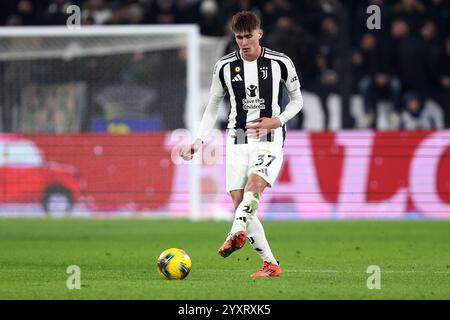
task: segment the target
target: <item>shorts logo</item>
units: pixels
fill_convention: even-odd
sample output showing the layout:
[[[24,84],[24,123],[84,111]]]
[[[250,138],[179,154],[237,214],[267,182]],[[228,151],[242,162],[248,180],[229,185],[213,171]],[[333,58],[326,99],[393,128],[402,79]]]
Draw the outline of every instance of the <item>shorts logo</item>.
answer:
[[[262,74],[261,78],[265,80],[267,79],[268,75],[268,67],[260,67],[260,70]]]
[[[267,168],[262,168],[264,169],[260,169],[256,171],[259,172],[266,176],[268,175],[268,173]]]

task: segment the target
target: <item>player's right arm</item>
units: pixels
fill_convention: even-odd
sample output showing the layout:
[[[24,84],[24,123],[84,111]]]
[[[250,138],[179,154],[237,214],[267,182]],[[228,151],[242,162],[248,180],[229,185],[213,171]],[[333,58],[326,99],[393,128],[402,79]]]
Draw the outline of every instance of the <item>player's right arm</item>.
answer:
[[[284,82],[289,98],[289,103],[285,106],[285,110],[281,114],[277,116],[280,122],[281,127],[288,121],[294,117],[303,107],[303,100],[300,88],[299,78],[292,60],[289,57],[286,62],[287,76]]]
[[[183,147],[180,152],[180,156],[185,160],[191,160],[193,156],[199,149],[206,139],[210,132],[214,126],[217,119],[219,106],[226,92],[226,90],[220,78],[219,73],[221,72],[221,68],[222,64],[218,62],[215,66],[212,81],[210,98],[206,107],[201,121],[200,126],[197,132],[196,138],[192,144],[187,146]]]

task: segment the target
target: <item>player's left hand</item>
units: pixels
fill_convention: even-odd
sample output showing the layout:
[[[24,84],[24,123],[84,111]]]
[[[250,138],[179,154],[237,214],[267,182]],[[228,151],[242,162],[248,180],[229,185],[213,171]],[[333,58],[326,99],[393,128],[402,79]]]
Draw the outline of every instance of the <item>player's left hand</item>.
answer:
[[[251,135],[253,135],[257,138],[259,138],[266,135],[272,130],[277,128],[281,126],[281,123],[278,117],[270,118],[266,117],[262,117],[252,121],[252,122],[246,125],[247,133]]]
[[[193,155],[198,151],[203,143],[202,140],[198,139],[196,139],[191,145],[185,146],[181,148],[179,154],[184,160],[188,161],[193,159]]]

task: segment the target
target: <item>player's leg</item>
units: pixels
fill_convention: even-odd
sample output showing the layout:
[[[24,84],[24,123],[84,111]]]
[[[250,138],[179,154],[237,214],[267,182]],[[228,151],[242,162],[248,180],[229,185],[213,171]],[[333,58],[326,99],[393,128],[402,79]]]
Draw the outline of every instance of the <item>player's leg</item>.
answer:
[[[258,254],[263,262],[261,269],[255,273],[249,275],[254,278],[261,277],[277,277],[281,275],[281,268],[278,262],[274,256],[268,242],[265,234],[264,229],[260,221],[256,215],[249,220],[247,228],[248,239],[252,246]]]
[[[248,237],[250,243],[263,261],[263,266],[261,270],[251,275],[253,277],[258,277],[279,276],[281,273],[281,269],[271,250],[262,225],[256,214],[259,203],[259,197],[268,185],[268,181],[256,174],[250,174],[244,190],[241,189],[229,191],[231,196],[236,210],[234,223],[227,239],[219,250],[219,254],[226,257],[235,251],[241,248],[245,243],[245,238]],[[241,217],[245,217],[246,225],[242,225],[242,221]]]
[[[247,226],[247,237],[252,246],[260,257],[263,262],[261,270],[251,275],[253,277],[258,277],[279,276],[281,273],[281,269],[278,264],[278,262],[274,256],[267,240],[263,226],[257,215],[257,211],[259,203],[259,199],[265,188],[270,185],[264,178],[257,174],[251,174],[244,191],[244,202],[246,195],[252,195],[253,197],[252,201],[257,201],[257,205],[255,205],[255,209],[252,213],[248,215]]]
[[[231,234],[235,233],[242,230],[246,231],[248,219],[250,219],[256,212],[258,208],[259,204],[259,198],[264,189],[267,185],[267,183],[264,179],[259,176],[255,174],[251,174],[248,178],[243,194],[242,200],[237,207],[235,213],[235,218],[231,230]]]
[[[263,227],[256,213],[258,209],[260,196],[268,184],[263,178],[255,174],[251,174],[249,178],[248,182],[245,188],[244,193],[246,195],[255,203],[254,208],[248,216],[247,227],[247,235],[248,239],[252,246],[264,262],[265,261],[276,263],[277,262],[272,253],[267,241]]]
[[[225,258],[235,251],[243,247],[247,239],[246,231],[246,213],[242,211],[240,205],[243,199],[244,189],[237,189],[229,191],[235,208],[235,215],[232,226],[231,230],[228,234],[226,239],[218,251],[219,255]]]
[[[235,211],[235,217],[230,231],[227,238],[223,244],[219,249],[218,253],[223,257],[227,257],[235,251],[243,247],[247,239],[247,223],[250,218],[257,210],[259,203],[259,195],[264,189],[268,182],[256,175],[252,175],[248,178],[243,195],[242,200],[238,205]]]
[[[232,231],[229,232],[224,242],[217,252],[223,257],[228,257],[233,252],[243,247],[247,239],[245,230],[246,228],[246,217],[242,215],[239,205],[242,200],[244,188],[247,181],[248,158],[247,155],[246,145],[240,144],[234,144],[234,138],[229,136],[227,140],[226,165],[226,188],[233,200],[236,209],[233,224]]]
[[[240,189],[236,190],[232,190],[230,191],[230,195],[232,199],[234,205],[235,211],[239,205],[242,201],[243,199],[244,189]]]
[[[250,223],[250,230],[252,237],[250,241],[252,245],[265,262],[272,265],[277,265],[276,259],[274,258],[267,240],[261,223],[255,215],[258,209],[260,196],[266,187],[273,184],[281,168],[282,160],[282,155],[281,148],[277,149],[272,143],[268,142],[255,145],[250,148],[247,146],[242,146],[238,149],[232,145],[227,150],[227,184],[227,190],[231,190],[230,193],[236,208],[233,224],[230,232],[224,243],[219,250],[219,254],[225,258],[235,251],[243,247],[247,238],[247,229]],[[242,167],[240,164],[239,158],[247,156],[249,150],[250,151],[248,164],[246,172],[245,190],[239,188],[244,180],[242,178]],[[253,219],[254,224],[249,221]],[[231,189],[230,186],[237,186]],[[234,152],[239,149],[238,153]]]
[[[266,142],[268,143],[261,143],[255,151],[250,161],[252,165],[249,170],[249,179],[244,190],[244,200],[247,192],[258,192],[259,198],[262,194],[266,187],[271,187],[274,183],[281,169],[283,158],[282,148],[276,143]],[[249,218],[247,224],[247,236],[249,241],[263,262],[263,266],[259,272],[251,275],[253,277],[279,276],[281,272],[278,262],[274,256],[270,247],[262,224],[257,215],[256,210]]]
[[[271,249],[266,236],[263,226],[256,213],[249,218],[247,224],[247,238],[251,245],[260,257],[263,262],[267,262],[272,263],[277,265],[279,263],[274,256]]]

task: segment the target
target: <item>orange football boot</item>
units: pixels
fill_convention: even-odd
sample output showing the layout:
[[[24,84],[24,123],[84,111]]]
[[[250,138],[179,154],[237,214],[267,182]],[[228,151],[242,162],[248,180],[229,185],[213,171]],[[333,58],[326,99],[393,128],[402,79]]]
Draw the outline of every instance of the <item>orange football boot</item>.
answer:
[[[249,276],[253,277],[251,278],[264,277],[278,277],[280,276],[282,271],[281,270],[280,266],[276,264],[264,261],[263,265],[260,271],[257,272]]]
[[[245,244],[247,239],[247,236],[245,231],[238,231],[227,239],[219,249],[218,253],[223,257],[227,257],[232,253],[237,250],[242,248]]]

